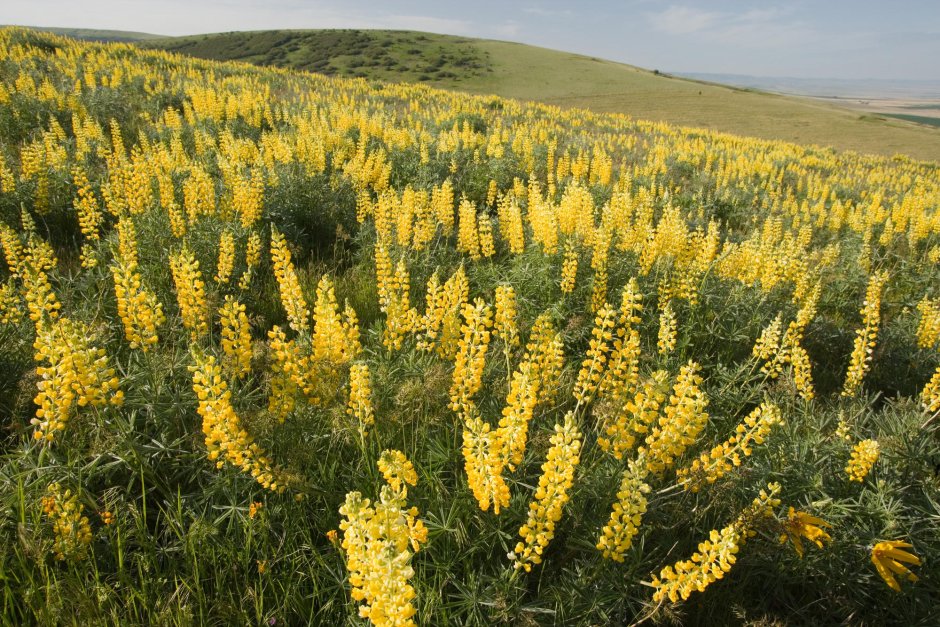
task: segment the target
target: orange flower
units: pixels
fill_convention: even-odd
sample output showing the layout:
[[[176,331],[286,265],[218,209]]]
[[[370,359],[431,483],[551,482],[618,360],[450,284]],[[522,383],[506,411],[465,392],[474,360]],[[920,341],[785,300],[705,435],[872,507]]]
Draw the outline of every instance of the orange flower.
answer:
[[[787,519],[784,523],[785,533],[780,535],[780,542],[784,543],[789,539],[793,544],[798,555],[802,558],[804,554],[804,549],[802,539],[805,538],[814,543],[818,548],[823,549],[823,541],[831,541],[831,536],[820,527],[830,527],[829,523],[819,518],[797,510],[790,506]]]
[[[912,544],[901,541],[884,541],[876,544],[872,550],[871,559],[879,574],[890,588],[898,592],[902,589],[895,578],[895,573],[904,576],[911,582],[916,582],[919,578],[900,562],[904,562],[915,565],[920,565],[920,559],[911,553],[901,550],[905,548],[912,548]]]

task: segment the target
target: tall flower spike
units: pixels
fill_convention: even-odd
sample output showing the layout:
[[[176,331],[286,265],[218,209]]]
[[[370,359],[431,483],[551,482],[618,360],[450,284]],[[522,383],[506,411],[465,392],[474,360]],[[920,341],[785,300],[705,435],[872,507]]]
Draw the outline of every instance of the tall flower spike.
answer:
[[[357,420],[359,432],[363,437],[368,434],[368,429],[374,422],[374,411],[372,401],[371,379],[368,364],[353,364],[350,369],[349,398],[346,413]]]
[[[199,263],[187,248],[183,248],[180,252],[170,257],[170,267],[177,293],[177,298],[181,314],[183,327],[190,331],[190,340],[194,342],[208,334],[208,323],[209,315],[205,292],[205,288],[199,268]]]
[[[530,572],[533,565],[541,563],[544,550],[554,536],[556,524],[561,518],[563,509],[570,497],[569,492],[573,484],[575,468],[579,465],[581,449],[581,434],[574,420],[573,412],[569,412],[565,417],[564,424],[555,424],[555,434],[550,438],[551,447],[548,452],[534,497],[530,503],[526,523],[521,526],[519,533],[522,539],[509,556],[516,568]]]
[[[632,544],[632,540],[639,530],[643,515],[647,509],[647,494],[652,490],[646,482],[648,471],[642,458],[630,461],[628,467],[623,473],[620,487],[607,524],[603,528],[596,547],[602,552],[604,557],[623,563],[625,554]]]
[[[842,396],[847,397],[855,397],[863,379],[869,368],[876,342],[881,318],[881,301],[883,288],[889,277],[884,271],[875,274],[870,278],[866,292],[865,300],[861,312],[864,326],[857,330]]]
[[[712,530],[709,534],[709,539],[699,544],[697,552],[688,560],[680,561],[661,570],[658,577],[653,578],[652,585],[655,589],[652,601],[659,602],[668,599],[675,604],[679,599],[686,600],[696,591],[704,591],[706,587],[729,572],[736,561],[740,548],[754,532],[753,527],[759,519],[772,515],[774,507],[779,506],[779,501],[776,497],[780,490],[780,485],[772,482],[760,494],[749,507],[742,511],[736,520],[720,530]]]
[[[455,362],[452,385],[450,391],[451,409],[461,415],[472,413],[473,402],[472,398],[481,386],[485,360],[491,336],[490,332],[492,312],[490,307],[481,299],[476,299],[473,304],[465,304],[463,310],[464,324]]]
[[[309,331],[309,321],[310,315],[291,257],[286,240],[282,234],[272,227],[271,242],[271,253],[274,274],[278,284],[282,306],[286,312],[289,325],[296,333],[304,333]]]
[[[713,483],[741,464],[741,458],[751,456],[753,444],[762,444],[773,427],[782,423],[779,407],[770,403],[765,403],[754,409],[736,428],[734,435],[707,452],[703,452],[689,467],[681,468],[676,473],[678,481],[687,490],[697,492],[704,485]]]
[[[221,344],[225,357],[222,364],[230,374],[240,379],[245,377],[251,372],[252,342],[250,324],[246,314],[245,306],[229,294],[220,310],[219,314],[221,330]]]
[[[189,367],[193,374],[193,389],[198,401],[197,413],[203,418],[202,427],[209,458],[219,469],[228,463],[249,474],[264,488],[279,493],[286,489],[290,481],[289,477],[274,465],[261,448],[244,429],[231,404],[231,394],[214,357],[196,355],[196,366]]]

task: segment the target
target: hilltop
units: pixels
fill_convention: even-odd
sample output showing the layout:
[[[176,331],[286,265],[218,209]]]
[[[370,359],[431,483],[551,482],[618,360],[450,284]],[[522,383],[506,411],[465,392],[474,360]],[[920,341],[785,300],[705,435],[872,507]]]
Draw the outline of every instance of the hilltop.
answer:
[[[442,88],[542,102],[564,108],[581,107],[604,113],[622,113],[638,118],[768,139],[775,139],[890,156],[899,153],[926,160],[940,160],[940,129],[852,110],[817,101],[677,77],[613,61],[515,43],[406,31],[328,30],[276,31],[223,33],[149,40],[141,44],[207,59],[242,62],[316,72],[332,76],[355,77],[396,82],[419,82]]]

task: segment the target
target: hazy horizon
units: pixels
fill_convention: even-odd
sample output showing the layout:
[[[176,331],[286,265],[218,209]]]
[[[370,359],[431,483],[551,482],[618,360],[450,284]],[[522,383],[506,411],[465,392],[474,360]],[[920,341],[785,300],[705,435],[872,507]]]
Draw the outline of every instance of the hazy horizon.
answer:
[[[88,0],[79,4],[62,0],[12,2],[0,10],[0,23],[27,26],[123,30],[173,36],[235,31],[320,28],[401,29],[513,41],[593,56],[677,74],[711,73],[778,78],[940,81],[940,3],[918,0],[891,3],[839,0],[821,3],[804,0],[758,3],[741,0],[715,0],[693,3],[628,0],[624,2],[585,2],[576,9],[557,0],[543,0],[513,4],[482,0],[470,8],[466,3],[415,1],[380,3],[370,0],[272,0],[268,2],[225,0],[144,2],[140,0]]]

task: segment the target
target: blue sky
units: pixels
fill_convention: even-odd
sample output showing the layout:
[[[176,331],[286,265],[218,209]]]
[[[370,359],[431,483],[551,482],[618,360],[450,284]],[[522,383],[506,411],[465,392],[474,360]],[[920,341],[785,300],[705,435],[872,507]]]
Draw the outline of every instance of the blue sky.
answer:
[[[491,0],[442,1],[314,0],[6,0],[0,8],[0,23],[29,25],[121,29],[176,35],[226,31],[286,28],[384,28],[409,29],[516,41],[587,54],[669,72],[705,72],[817,78],[869,78],[940,80],[940,1],[934,0],[793,0],[774,2],[735,0],[691,1],[626,0],[620,1],[535,0],[518,2]]]

